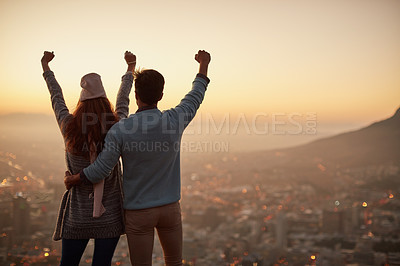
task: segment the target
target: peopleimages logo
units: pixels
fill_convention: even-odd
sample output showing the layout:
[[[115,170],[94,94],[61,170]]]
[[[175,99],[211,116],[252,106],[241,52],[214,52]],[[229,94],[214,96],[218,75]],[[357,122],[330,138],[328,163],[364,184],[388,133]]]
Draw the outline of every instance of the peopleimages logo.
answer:
[[[260,135],[316,135],[318,126],[317,113],[313,112],[302,113],[296,112],[287,113],[283,112],[269,114],[264,112],[259,112],[252,115],[247,115],[244,113],[235,114],[227,113],[217,116],[211,113],[199,113],[194,120],[190,123],[189,117],[184,114],[179,114],[177,119],[169,119],[168,116],[162,116],[158,113],[148,113],[139,117],[131,117],[129,122],[121,122],[109,129],[119,131],[119,134],[132,134],[139,133],[146,141],[139,140],[128,143],[124,143],[123,151],[148,152],[167,152],[171,151],[198,152],[229,152],[229,141],[225,140],[221,141],[201,140],[201,138],[206,137],[211,138],[214,136],[226,137],[239,135],[241,136]],[[103,126],[113,122],[107,120],[110,116],[105,115],[99,118],[94,114],[87,114],[82,117],[82,132],[86,133],[88,126],[102,122]],[[181,141],[180,142],[180,137],[183,131],[185,135],[198,137],[200,140]],[[108,148],[114,149],[111,143]],[[98,120],[103,118],[103,122]]]
[[[262,112],[251,115],[247,115],[244,113],[240,113],[237,115],[226,114],[217,118],[212,113],[199,114],[189,127],[185,130],[185,134],[192,135],[196,134],[200,135],[204,134],[209,135],[236,135],[241,132],[248,135],[313,135],[317,134],[317,116],[316,112],[308,112],[303,114],[298,112],[288,113],[281,112],[269,114]]]

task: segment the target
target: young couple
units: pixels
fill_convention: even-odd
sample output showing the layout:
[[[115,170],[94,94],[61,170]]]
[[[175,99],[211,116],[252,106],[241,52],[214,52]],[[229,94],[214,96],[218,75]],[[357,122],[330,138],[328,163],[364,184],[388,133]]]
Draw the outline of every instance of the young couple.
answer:
[[[80,83],[82,90],[75,111],[71,114],[66,106],[61,89],[48,63],[54,58],[54,53],[45,51],[41,61],[45,78],[51,97],[52,106],[65,143],[67,171],[64,182],[68,190],[63,194],[53,240],[62,240],[62,250],[61,265],[77,266],[90,238],[95,239],[95,245],[92,265],[111,265],[111,260],[120,236],[126,232],[132,265],[151,265],[154,239],[154,228],[156,228],[163,250],[166,265],[182,265],[182,225],[180,203],[180,154],[179,147],[183,131],[194,117],[203,99],[209,80],[207,76],[210,54],[202,50],[195,55],[195,59],[199,64],[199,72],[194,80],[190,91],[175,108],[160,112],[156,105],[163,97],[164,79],[160,72],[150,69],[135,72],[136,56],[130,52],[125,52],[125,60],[128,66],[127,71],[123,76],[117,97],[115,111],[107,97],[99,74],[91,73],[83,76]],[[135,80],[135,98],[139,109],[128,117],[129,96],[133,82]],[[119,158],[122,157],[122,172]]]

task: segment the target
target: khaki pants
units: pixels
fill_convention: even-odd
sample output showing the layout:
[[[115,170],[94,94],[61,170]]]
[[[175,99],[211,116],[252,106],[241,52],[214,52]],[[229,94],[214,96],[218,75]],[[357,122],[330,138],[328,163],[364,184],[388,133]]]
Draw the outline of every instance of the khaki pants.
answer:
[[[126,232],[129,248],[131,264],[135,266],[152,265],[152,255],[154,240],[154,228],[157,229],[158,236],[163,249],[165,264],[168,266],[182,265],[182,228],[181,211],[179,202],[157,207],[139,210],[125,210]]]

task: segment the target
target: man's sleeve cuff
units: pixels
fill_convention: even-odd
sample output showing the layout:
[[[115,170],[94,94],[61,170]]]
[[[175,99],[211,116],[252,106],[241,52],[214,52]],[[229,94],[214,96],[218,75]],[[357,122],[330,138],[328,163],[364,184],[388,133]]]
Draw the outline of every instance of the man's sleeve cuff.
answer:
[[[199,73],[195,76],[203,79],[207,82],[208,85],[210,82],[210,80],[206,75]]]
[[[90,181],[86,176],[83,170],[83,168],[80,172],[80,181],[83,182],[90,182]]]

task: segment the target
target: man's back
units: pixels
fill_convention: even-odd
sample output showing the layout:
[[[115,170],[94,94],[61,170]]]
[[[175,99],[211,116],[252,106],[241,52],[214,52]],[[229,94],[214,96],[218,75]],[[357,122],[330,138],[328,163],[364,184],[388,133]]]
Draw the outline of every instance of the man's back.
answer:
[[[163,113],[157,109],[150,109],[135,114],[124,120],[119,124],[120,130],[125,129],[135,130],[135,132],[126,134],[122,134],[122,148],[121,153],[123,164],[123,185],[125,198],[124,203],[124,209],[141,209],[168,204],[180,200],[180,162],[179,149],[181,134],[177,129],[173,129],[176,121],[168,111]]]

